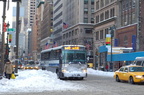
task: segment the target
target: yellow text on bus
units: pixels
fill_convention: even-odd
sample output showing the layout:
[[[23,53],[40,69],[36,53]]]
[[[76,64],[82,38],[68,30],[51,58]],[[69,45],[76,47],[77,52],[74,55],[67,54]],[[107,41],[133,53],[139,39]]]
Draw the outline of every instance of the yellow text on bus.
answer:
[[[79,50],[81,48],[79,47],[66,47],[63,49],[68,50]]]

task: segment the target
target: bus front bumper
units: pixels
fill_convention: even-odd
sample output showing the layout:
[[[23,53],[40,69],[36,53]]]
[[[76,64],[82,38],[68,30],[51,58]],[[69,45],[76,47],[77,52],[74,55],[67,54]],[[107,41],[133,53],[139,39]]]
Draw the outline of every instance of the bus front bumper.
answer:
[[[76,72],[71,72],[69,73],[68,71],[67,73],[63,73],[64,77],[87,77],[87,73],[80,72],[74,73]]]

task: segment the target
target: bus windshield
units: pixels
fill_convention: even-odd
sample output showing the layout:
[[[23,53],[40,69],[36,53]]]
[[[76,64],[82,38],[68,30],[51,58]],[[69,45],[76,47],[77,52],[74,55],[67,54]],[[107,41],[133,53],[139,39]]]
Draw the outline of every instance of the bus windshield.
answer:
[[[72,51],[64,51],[64,54],[63,59],[64,63],[72,63],[77,64],[78,63],[85,64],[86,60],[86,55],[85,51],[76,51],[70,50]]]

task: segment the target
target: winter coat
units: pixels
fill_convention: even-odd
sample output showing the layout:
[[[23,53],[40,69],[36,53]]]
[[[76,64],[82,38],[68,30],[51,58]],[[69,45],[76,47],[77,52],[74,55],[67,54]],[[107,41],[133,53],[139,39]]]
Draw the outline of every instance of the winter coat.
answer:
[[[9,64],[6,63],[4,67],[4,72],[7,74],[12,74],[13,70],[13,66],[10,62]]]

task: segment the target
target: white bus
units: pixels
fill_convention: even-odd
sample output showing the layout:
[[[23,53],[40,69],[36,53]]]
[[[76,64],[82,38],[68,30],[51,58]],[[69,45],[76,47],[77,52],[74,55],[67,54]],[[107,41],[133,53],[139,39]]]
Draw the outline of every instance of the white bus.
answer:
[[[75,78],[82,79],[86,77],[87,77],[87,62],[85,46],[81,45],[63,45],[61,46],[60,46],[53,48],[48,49],[41,51],[41,65],[40,65],[42,69],[49,70],[53,72],[57,72],[56,73],[58,77],[58,78],[62,79],[69,78]]]

